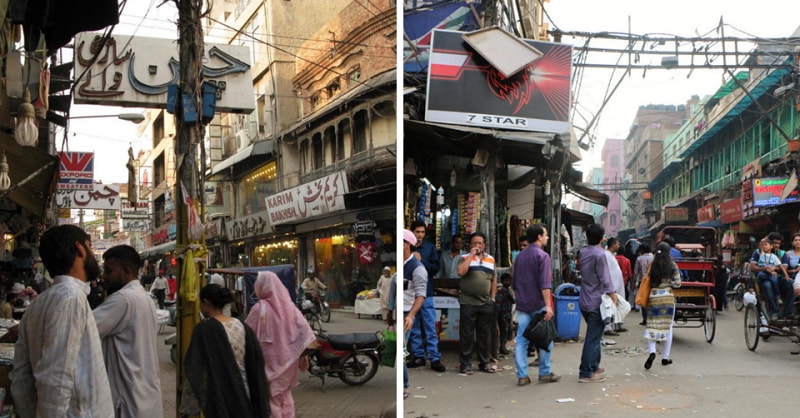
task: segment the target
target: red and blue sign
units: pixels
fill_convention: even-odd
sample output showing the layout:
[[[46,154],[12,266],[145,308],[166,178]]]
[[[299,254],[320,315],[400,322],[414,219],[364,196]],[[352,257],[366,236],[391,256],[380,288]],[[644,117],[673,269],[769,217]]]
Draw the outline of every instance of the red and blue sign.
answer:
[[[59,172],[59,179],[57,189],[78,190],[93,190],[93,186],[94,180],[93,176],[94,158],[94,153],[90,152],[59,152],[60,165]]]

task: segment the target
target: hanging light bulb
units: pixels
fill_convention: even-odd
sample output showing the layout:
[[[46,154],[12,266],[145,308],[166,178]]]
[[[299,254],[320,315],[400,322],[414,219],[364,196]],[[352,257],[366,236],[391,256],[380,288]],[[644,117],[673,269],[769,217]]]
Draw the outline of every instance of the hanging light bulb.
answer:
[[[436,200],[437,205],[443,205],[444,203],[444,189],[440,186],[437,191],[437,195]]]
[[[9,167],[7,161],[4,151],[0,152],[0,191],[6,191],[10,189],[11,183],[10,179],[8,175],[9,171]]]
[[[34,107],[31,103],[29,91],[26,88],[23,98],[23,102],[19,105],[17,115],[17,123],[15,128],[14,137],[17,142],[23,146],[35,146],[38,141],[38,128],[36,124]]]
[[[451,187],[455,187],[457,179],[456,176],[456,171],[454,166],[450,174],[450,185]]]

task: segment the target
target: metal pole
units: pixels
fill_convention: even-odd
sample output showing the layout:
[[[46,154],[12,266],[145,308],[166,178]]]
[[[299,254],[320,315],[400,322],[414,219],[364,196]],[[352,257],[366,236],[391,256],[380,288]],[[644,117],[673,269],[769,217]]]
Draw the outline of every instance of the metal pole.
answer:
[[[196,202],[198,198],[198,186],[197,149],[203,146],[203,127],[198,118],[198,122],[187,124],[182,111],[177,111],[175,147],[176,161],[176,180],[173,191],[176,223],[176,255],[184,253],[189,243],[187,206],[181,184],[185,187],[186,194]],[[197,101],[196,110],[200,112],[201,106],[199,90],[202,86],[201,69],[204,47],[200,11],[203,1],[199,0],[176,1],[179,9],[179,50],[180,70],[179,93],[184,98]],[[194,259],[178,257],[176,275],[178,287],[177,322],[177,334],[179,358],[176,375],[177,385],[176,404],[180,404],[180,390],[185,379],[183,364],[194,326],[199,322],[199,291],[203,268],[195,269],[194,278],[186,273],[186,263],[194,263]]]

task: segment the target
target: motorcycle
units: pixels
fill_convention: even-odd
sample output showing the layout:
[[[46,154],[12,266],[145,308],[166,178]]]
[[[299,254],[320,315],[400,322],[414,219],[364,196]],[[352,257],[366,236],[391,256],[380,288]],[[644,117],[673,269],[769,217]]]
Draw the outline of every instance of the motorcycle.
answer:
[[[319,315],[321,320],[326,323],[330,322],[331,316],[331,312],[330,307],[326,299],[326,290],[318,290],[318,296],[314,300]]]
[[[375,375],[381,362],[381,352],[384,347],[383,333],[379,332],[374,333],[357,333],[329,335],[318,333],[316,342],[303,353],[309,357],[309,373],[321,379],[323,393],[325,389],[325,376],[337,377],[345,383],[352,386],[362,385],[372,379]]]

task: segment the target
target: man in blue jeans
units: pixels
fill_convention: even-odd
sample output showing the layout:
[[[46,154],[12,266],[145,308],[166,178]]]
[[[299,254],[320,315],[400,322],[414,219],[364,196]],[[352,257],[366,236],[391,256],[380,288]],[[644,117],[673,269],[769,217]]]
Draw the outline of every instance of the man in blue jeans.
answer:
[[[535,315],[541,312],[545,313],[543,320],[550,321],[553,317],[553,310],[551,294],[552,277],[551,258],[543,249],[546,245],[548,240],[547,229],[541,224],[537,224],[530,227],[526,232],[530,246],[518,254],[514,262],[513,269],[514,274],[512,287],[516,294],[518,329],[516,339],[515,364],[517,370],[518,386],[522,386],[532,383],[528,373],[528,364],[527,357],[529,342],[523,335],[525,330]],[[550,355],[553,349],[552,341],[546,350],[539,350],[539,372],[538,381],[548,383],[557,382],[561,377],[551,372]]]
[[[617,302],[615,289],[610,273],[603,247],[604,235],[605,231],[602,225],[592,224],[586,227],[587,246],[580,250],[580,268],[582,283],[579,299],[579,305],[583,317],[587,324],[579,371],[579,382],[584,383],[602,382],[606,380],[604,369],[600,367],[601,357],[601,342],[605,325],[600,312],[601,298],[603,294],[609,295],[616,306]]]
[[[409,334],[416,315],[420,310],[426,297],[427,274],[422,263],[413,256],[411,252],[412,246],[416,244],[417,240],[413,233],[408,230],[403,230],[403,255],[404,259],[403,274],[404,289],[403,290],[403,305],[404,317],[403,321],[404,341],[404,356],[406,346],[409,338]],[[404,398],[408,397],[409,380],[408,375],[407,366],[404,362],[404,389],[403,394]],[[393,281],[393,291],[395,291],[394,286]]]
[[[418,316],[415,320],[409,336],[409,341],[414,359],[406,365],[411,368],[425,366],[426,353],[432,369],[439,372],[445,372],[445,366],[440,362],[441,355],[438,349],[438,335],[436,327],[436,314],[433,302],[434,291],[433,278],[438,272],[440,265],[437,251],[433,243],[424,241],[426,230],[425,222],[415,220],[411,225],[411,230],[417,239],[417,243],[412,253],[425,267],[427,274],[427,286],[426,297]]]

